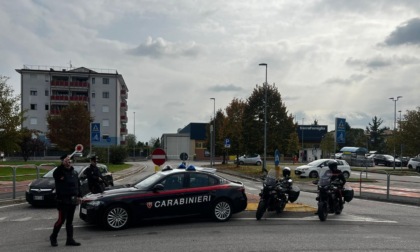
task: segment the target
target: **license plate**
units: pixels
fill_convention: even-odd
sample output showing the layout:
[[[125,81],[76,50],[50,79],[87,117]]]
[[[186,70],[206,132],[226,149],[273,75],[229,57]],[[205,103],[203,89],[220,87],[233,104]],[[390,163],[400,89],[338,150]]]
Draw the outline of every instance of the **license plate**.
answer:
[[[34,196],[34,200],[42,200],[45,198],[42,196]]]
[[[81,208],[81,213],[86,215],[87,213],[87,209],[83,208]]]

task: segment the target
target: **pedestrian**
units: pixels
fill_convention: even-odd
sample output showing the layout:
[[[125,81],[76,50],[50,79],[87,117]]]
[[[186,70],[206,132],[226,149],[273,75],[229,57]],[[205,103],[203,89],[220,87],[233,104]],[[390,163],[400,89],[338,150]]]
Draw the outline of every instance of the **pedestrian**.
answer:
[[[98,193],[102,193],[107,185],[104,178],[101,173],[98,167],[97,168],[97,163],[98,159],[97,156],[94,156],[90,158],[91,163],[89,167],[84,172],[87,177],[88,181],[88,186],[90,191],[95,194]]]
[[[70,157],[67,155],[65,155],[60,158],[62,162],[56,169],[53,173],[56,189],[57,201],[58,219],[55,223],[53,228],[53,232],[50,236],[50,241],[52,247],[58,246],[57,239],[58,234],[61,228],[64,223],[66,224],[66,231],[67,235],[66,246],[79,246],[82,244],[75,241],[73,237],[73,220],[76,207],[81,201],[81,196],[80,183],[79,179],[78,174],[71,165],[70,161]]]

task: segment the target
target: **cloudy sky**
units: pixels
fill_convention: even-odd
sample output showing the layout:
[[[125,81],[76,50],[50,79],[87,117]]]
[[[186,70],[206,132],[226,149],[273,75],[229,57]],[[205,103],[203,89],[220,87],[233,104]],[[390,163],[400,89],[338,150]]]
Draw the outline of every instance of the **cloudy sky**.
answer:
[[[415,110],[420,104],[420,1],[410,0],[351,0],[275,0],[271,1],[237,0],[123,0],[31,0],[0,1],[0,74],[11,78],[8,82],[18,94],[20,90],[20,76],[15,70],[25,65],[68,66],[107,69],[115,69],[123,75],[129,89],[128,131],[133,134],[134,128],[138,140],[144,142],[167,133],[174,133],[191,122],[208,122],[213,114],[213,100],[209,99],[214,96],[216,110],[224,110],[233,98],[247,100],[256,85],[261,85],[265,80],[265,68],[258,63],[268,63],[268,83],[275,83],[288,110],[299,123],[310,124],[316,120],[330,130],[334,129],[334,117],[344,117],[352,128],[366,128],[375,115],[384,121],[383,126],[394,127],[394,103],[389,97],[404,96],[397,103],[397,111]]]

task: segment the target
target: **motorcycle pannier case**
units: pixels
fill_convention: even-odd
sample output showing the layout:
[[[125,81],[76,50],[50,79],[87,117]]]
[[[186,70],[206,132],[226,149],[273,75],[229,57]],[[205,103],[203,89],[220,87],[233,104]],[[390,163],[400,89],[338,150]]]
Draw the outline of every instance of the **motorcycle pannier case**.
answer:
[[[288,198],[291,203],[295,202],[298,198],[300,193],[300,188],[298,186],[294,186],[294,184],[291,189],[290,189],[288,193],[289,197],[290,198]]]
[[[350,187],[346,187],[348,188],[344,188],[344,194],[343,192],[344,199],[346,202],[350,202],[353,199],[354,195],[354,190]]]

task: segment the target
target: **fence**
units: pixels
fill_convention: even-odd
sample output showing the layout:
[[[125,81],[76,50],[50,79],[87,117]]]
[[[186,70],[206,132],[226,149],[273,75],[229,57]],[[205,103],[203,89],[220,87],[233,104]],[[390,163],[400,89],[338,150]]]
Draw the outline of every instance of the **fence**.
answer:
[[[40,170],[44,170],[47,172],[56,166],[49,163],[47,164],[36,165],[32,164],[20,165],[10,166],[6,165],[0,166],[0,169],[11,169],[12,175],[0,176],[0,190],[1,194],[8,194],[12,193],[11,198],[16,200],[16,193],[25,191],[28,184],[28,180],[32,180],[29,176],[33,177],[36,176],[37,180],[40,176]],[[30,170],[30,173],[27,173],[18,175],[17,172],[18,169]],[[29,177],[27,181],[18,181],[19,177]]]
[[[409,176],[405,176],[393,175],[387,172],[382,173],[384,176],[384,178],[377,178],[380,176],[377,176],[373,179],[377,182],[363,182],[363,179],[373,175],[370,172],[370,174],[366,171],[360,171],[360,179],[358,185],[353,188],[355,190],[355,194],[359,194],[360,198],[375,200],[386,201],[400,203],[405,204],[420,205],[420,182],[413,180],[418,177],[416,176],[413,178]]]

